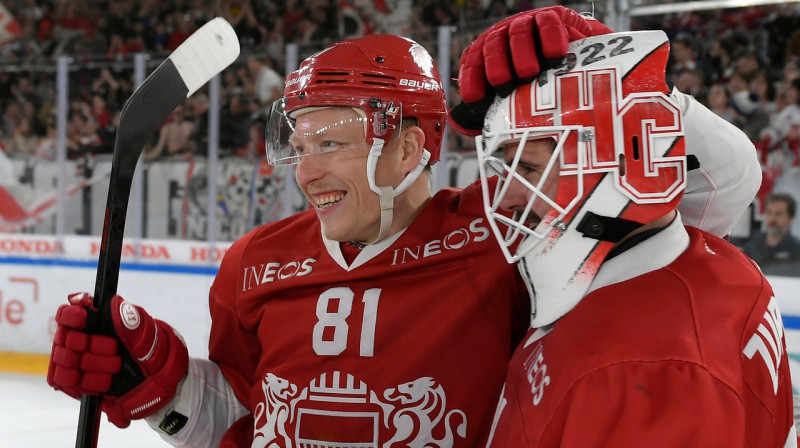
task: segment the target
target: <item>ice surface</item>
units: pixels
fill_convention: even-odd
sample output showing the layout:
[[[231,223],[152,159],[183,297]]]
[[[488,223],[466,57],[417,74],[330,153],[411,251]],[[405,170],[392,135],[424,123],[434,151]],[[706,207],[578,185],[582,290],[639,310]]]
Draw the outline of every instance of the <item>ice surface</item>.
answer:
[[[75,447],[80,402],[49,387],[44,376],[0,373],[0,448],[58,448]],[[109,423],[103,414],[99,433],[98,448],[132,448],[169,447],[144,421],[134,421],[127,429],[120,429]]]

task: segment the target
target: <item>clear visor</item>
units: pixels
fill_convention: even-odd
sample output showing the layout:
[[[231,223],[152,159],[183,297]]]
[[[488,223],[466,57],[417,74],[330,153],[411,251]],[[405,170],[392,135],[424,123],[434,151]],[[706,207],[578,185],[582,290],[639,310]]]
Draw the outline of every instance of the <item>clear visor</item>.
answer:
[[[528,253],[554,230],[572,210],[582,196],[583,186],[582,174],[585,156],[584,143],[577,138],[582,126],[552,126],[493,132],[476,137],[479,169],[483,191],[485,213],[496,237],[509,263],[516,262]],[[555,145],[549,158],[538,157],[535,170],[529,164],[531,153],[524,157],[528,142],[541,139],[554,140]],[[566,176],[576,176],[568,186],[561,180]],[[493,176],[498,179],[494,189],[490,191]],[[578,149],[564,152],[567,146]]]
[[[402,108],[399,102],[384,101],[378,98],[358,97],[339,95],[314,94],[310,95],[281,98],[273,103],[268,119],[266,132],[267,161],[273,165],[288,165],[297,164],[303,156],[311,154],[320,154],[336,151],[369,148],[379,139],[384,142],[396,137],[402,121]]]

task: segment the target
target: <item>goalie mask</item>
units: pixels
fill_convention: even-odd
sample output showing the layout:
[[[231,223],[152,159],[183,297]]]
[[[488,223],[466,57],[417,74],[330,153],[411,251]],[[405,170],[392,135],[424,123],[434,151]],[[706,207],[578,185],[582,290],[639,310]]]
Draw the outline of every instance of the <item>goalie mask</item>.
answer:
[[[327,107],[350,107],[356,112],[357,117],[330,123],[302,132],[319,133],[336,126],[348,126],[358,122],[363,127],[366,141],[370,148],[366,169],[370,187],[381,199],[381,224],[378,237],[373,243],[384,239],[392,221],[393,199],[414,182],[425,167],[438,161],[444,128],[446,110],[444,94],[439,81],[439,75],[432,58],[422,46],[406,38],[390,35],[372,35],[341,42],[304,60],[299,69],[287,77],[284,97],[274,102],[269,116],[266,134],[267,159],[273,165],[289,165],[298,163],[301,158],[315,152],[324,152],[326,148],[303,148],[300,152],[292,143],[292,136],[301,131],[296,128],[297,119],[305,113]],[[403,120],[414,118],[425,135],[423,156],[418,165],[398,186],[375,184],[375,173],[378,161],[385,144],[399,135]]]
[[[532,299],[532,327],[539,327],[553,323],[576,305],[584,295],[605,257],[616,243],[640,226],[665,215],[677,207],[684,191],[686,167],[680,108],[668,95],[664,74],[669,52],[668,38],[662,31],[643,31],[596,36],[571,43],[568,55],[561,66],[548,70],[531,84],[520,86],[508,98],[498,98],[487,113],[482,137],[476,137],[485,209],[490,225],[508,261],[517,262]]]

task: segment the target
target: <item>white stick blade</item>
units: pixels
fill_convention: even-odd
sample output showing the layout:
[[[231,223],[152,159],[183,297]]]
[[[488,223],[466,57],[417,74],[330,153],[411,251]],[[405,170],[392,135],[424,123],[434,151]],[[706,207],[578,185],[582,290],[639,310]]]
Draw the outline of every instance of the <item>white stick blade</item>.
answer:
[[[238,57],[240,50],[238,38],[232,26],[223,18],[218,17],[209,21],[195,32],[169,56],[187,87],[189,97],[213,77],[231,64]]]

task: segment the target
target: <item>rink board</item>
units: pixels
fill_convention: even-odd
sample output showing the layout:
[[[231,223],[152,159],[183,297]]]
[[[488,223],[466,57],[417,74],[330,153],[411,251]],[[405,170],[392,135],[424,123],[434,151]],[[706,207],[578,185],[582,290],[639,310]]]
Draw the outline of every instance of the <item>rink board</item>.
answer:
[[[90,237],[66,237],[59,241],[49,236],[7,235],[0,234],[0,371],[21,371],[13,366],[37,365],[37,357],[22,358],[18,356],[12,359],[3,356],[4,351],[48,356],[55,328],[54,317],[59,304],[66,303],[66,294],[70,292],[93,291],[96,277],[99,239]],[[128,300],[144,307],[155,317],[169,322],[183,335],[192,356],[206,357],[210,322],[207,300],[209,289],[228,244],[210,245],[200,242],[146,240],[140,244],[125,241],[117,292]]]
[[[98,238],[71,236],[59,241],[50,236],[0,235],[0,371],[32,373],[44,373],[53,338],[55,313],[59,305],[65,302],[66,292],[92,291],[95,282],[99,242]],[[147,240],[141,244],[126,242],[117,292],[129,301],[143,306],[155,317],[167,321],[179,331],[186,341],[192,356],[206,357],[210,320],[208,310],[208,292],[218,268],[218,263],[229,245],[219,244],[211,247],[205,242]],[[769,277],[782,313],[792,374],[800,382],[800,278]]]

